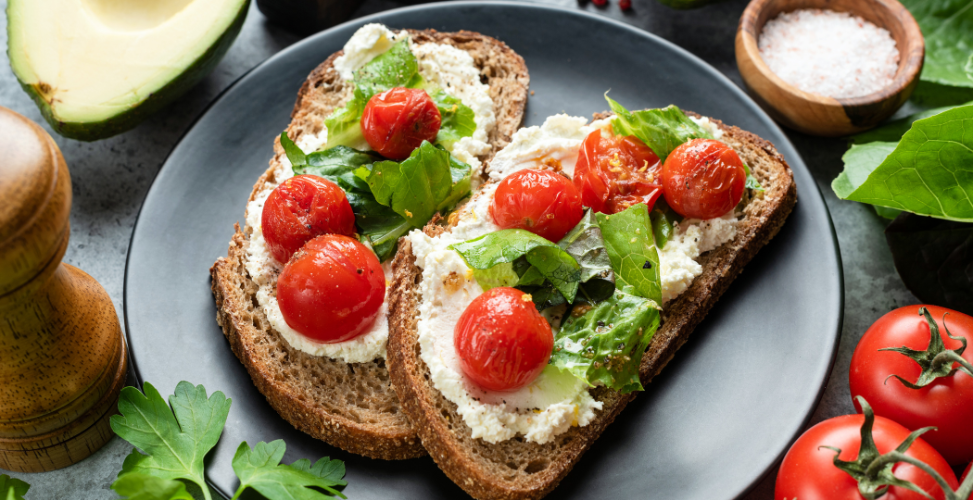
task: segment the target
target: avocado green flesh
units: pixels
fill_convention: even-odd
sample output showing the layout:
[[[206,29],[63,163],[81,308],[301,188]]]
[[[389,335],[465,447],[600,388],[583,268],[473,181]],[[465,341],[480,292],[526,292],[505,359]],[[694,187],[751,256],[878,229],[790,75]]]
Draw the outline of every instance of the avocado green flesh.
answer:
[[[51,126],[61,135],[82,140],[98,140],[131,129],[152,113],[180,96],[210,72],[224,55],[241,29],[250,0],[28,0],[10,0],[7,7],[9,52],[12,67],[23,87],[36,103]]]

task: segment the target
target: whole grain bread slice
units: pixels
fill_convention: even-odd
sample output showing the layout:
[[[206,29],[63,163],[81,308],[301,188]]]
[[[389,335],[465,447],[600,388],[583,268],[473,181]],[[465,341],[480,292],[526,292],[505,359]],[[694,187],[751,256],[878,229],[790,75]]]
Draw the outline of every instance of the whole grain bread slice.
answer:
[[[403,403],[403,410],[415,422],[421,439],[428,452],[448,477],[476,499],[507,500],[538,499],[549,493],[564,478],[581,456],[636,394],[623,395],[603,387],[592,389],[591,394],[605,405],[595,421],[584,427],[573,427],[547,444],[528,443],[520,437],[494,444],[471,437],[471,430],[456,411],[456,405],[444,397],[430,382],[428,368],[421,359],[417,332],[419,297],[417,290],[422,278],[409,241],[404,239],[394,260],[389,316],[390,322],[389,360],[393,385]],[[701,256],[699,261],[704,271],[683,294],[666,305],[662,323],[642,360],[639,377],[646,385],[668,362],[732,281],[759,250],[777,233],[798,200],[791,169],[770,143],[750,133],[714,120],[724,132],[722,140],[734,148],[750,167],[766,191],[747,200],[742,223],[734,240]],[[425,230],[431,237],[449,229],[431,224]],[[596,119],[610,116],[602,113]]]
[[[350,452],[381,459],[404,459],[425,455],[425,451],[390,385],[390,375],[383,359],[365,363],[351,363],[310,355],[292,347],[270,325],[256,299],[257,287],[246,270],[247,250],[252,228],[237,226],[226,257],[218,259],[210,270],[217,309],[217,319],[234,353],[245,366],[257,388],[284,419],[303,432]],[[465,31],[451,33],[409,30],[413,42],[449,44],[469,52],[480,70],[481,80],[489,86],[497,124],[488,136],[494,152],[506,144],[521,122],[527,97],[529,78],[524,60],[502,42],[482,34]],[[302,137],[321,132],[325,118],[351,98],[354,87],[339,76],[333,65],[339,50],[313,70],[299,91],[287,132],[299,145]],[[278,184],[285,154],[277,138],[269,168],[256,182],[250,200],[269,186]]]

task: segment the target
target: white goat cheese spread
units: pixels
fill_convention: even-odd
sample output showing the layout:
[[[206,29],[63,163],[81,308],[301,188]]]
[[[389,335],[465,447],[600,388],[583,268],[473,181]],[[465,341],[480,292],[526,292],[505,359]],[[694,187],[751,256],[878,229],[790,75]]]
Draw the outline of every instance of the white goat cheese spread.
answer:
[[[509,145],[496,154],[487,169],[491,183],[483,187],[457,215],[455,225],[450,231],[433,238],[416,229],[408,235],[417,264],[422,271],[418,328],[420,356],[429,368],[433,386],[453,403],[474,437],[494,444],[521,435],[529,442],[546,443],[572,426],[584,426],[591,422],[603,404],[591,398],[586,383],[549,365],[528,385],[515,391],[501,393],[485,391],[469,381],[463,373],[453,341],[456,324],[468,305],[483,291],[462,257],[448,246],[500,230],[493,222],[490,210],[498,181],[519,170],[530,168],[551,168],[557,165],[564,174],[572,175],[581,143],[588,134],[597,129],[610,133],[610,120],[601,120],[588,125],[585,118],[557,115],[547,118],[542,126],[523,128],[514,134]],[[673,297],[685,290],[703,270],[694,259],[734,237],[736,229],[736,215],[732,214],[709,221],[688,220],[676,226],[673,236],[661,252],[664,295]]]
[[[276,295],[276,280],[283,267],[270,253],[262,232],[261,219],[264,204],[272,191],[283,181],[295,175],[286,157],[281,157],[281,166],[275,174],[276,183],[267,183],[247,207],[247,225],[252,229],[246,267],[252,279],[258,286],[257,301],[273,328],[278,331],[291,346],[312,355],[339,359],[349,363],[360,363],[386,357],[388,333],[387,303],[383,302],[375,321],[367,332],[351,340],[337,343],[318,343],[300,334],[287,324],[280,310]],[[477,127],[473,137],[464,138],[454,144],[451,153],[458,159],[472,166],[475,174],[481,168],[477,156],[487,154],[491,149],[486,139],[496,122],[488,87],[480,82],[479,73],[472,58],[467,52],[448,45],[436,44],[409,45],[419,60],[419,71],[425,79],[435,82],[472,109]],[[344,54],[335,60],[334,67],[344,79],[351,80],[355,71],[391,47],[405,33],[396,34],[379,24],[371,24],[361,27],[344,47]],[[327,144],[328,130],[322,123],[322,129],[314,134],[304,134],[295,143],[308,155]],[[391,278],[389,262],[382,265],[388,285]]]

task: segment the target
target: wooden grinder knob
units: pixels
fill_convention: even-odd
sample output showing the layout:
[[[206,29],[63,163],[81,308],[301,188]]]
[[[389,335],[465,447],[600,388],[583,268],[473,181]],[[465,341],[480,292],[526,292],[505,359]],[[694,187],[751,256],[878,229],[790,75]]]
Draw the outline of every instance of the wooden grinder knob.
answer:
[[[44,130],[25,117],[0,106],[0,469],[28,472],[53,470],[78,462],[104,445],[113,436],[108,419],[116,411],[118,394],[126,380],[127,352],[118,319],[110,297],[96,280],[74,266],[60,263],[68,244],[71,185],[69,172],[57,145]]]

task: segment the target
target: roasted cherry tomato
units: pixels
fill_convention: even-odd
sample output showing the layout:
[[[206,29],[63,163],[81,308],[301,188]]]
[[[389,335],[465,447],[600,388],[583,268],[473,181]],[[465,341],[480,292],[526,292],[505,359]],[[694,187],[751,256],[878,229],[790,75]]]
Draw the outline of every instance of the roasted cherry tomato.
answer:
[[[319,235],[332,233],[350,236],[355,234],[355,216],[343,190],[334,183],[321,177],[310,175],[301,175],[286,180],[273,190],[265,203],[261,216],[262,231],[270,251],[274,258],[282,263],[286,263],[294,253],[309,240]]]
[[[549,170],[524,169],[516,172],[503,179],[498,186],[490,210],[495,223],[503,229],[524,229],[554,242],[558,241],[580,221],[584,213],[580,196],[577,189],[572,182],[563,176]]]
[[[661,172],[662,185],[666,201],[673,210],[687,218],[708,219],[719,217],[730,211],[740,202],[746,183],[746,173],[742,161],[734,150],[720,141],[709,139],[693,139],[677,147],[667,158]]]
[[[324,235],[313,239],[296,252],[280,274],[277,286],[277,299],[286,324],[301,334],[319,343],[335,343],[352,339],[366,332],[375,321],[384,299],[386,286],[385,275],[375,254],[360,242],[350,237],[338,235]]]
[[[595,211],[609,214],[620,212],[635,204],[644,203],[651,209],[662,192],[658,176],[660,165],[659,157],[640,140],[632,136],[609,136],[596,129],[588,135],[581,145],[573,177],[574,182],[581,194],[583,204]]]
[[[498,287],[491,289],[474,299],[462,314],[454,330],[454,342],[464,374],[475,384],[483,389],[495,391],[510,391],[524,386],[536,378],[547,364],[553,350],[553,334],[550,326],[537,310],[529,294],[510,287]]]
[[[377,153],[394,160],[406,159],[424,141],[434,141],[441,126],[441,115],[436,105],[424,90],[397,87],[373,96],[366,105],[361,120],[361,127],[366,141]]]
[[[858,489],[858,483],[847,473],[836,467],[833,462],[835,451],[822,447],[829,446],[841,449],[840,460],[853,461],[858,455],[861,444],[861,428],[864,421],[864,415],[845,415],[826,420],[810,428],[798,439],[787,453],[782,463],[776,480],[775,499],[824,500],[863,500]],[[873,437],[879,453],[883,454],[893,450],[909,435],[910,431],[898,423],[876,415],[873,430]],[[920,437],[911,446],[905,453],[922,461],[939,473],[955,491],[958,486],[955,474],[940,454]],[[938,500],[944,499],[944,494],[936,481],[928,474],[911,464],[899,463],[893,467],[894,476],[914,483]],[[881,499],[886,500],[921,500],[926,498],[919,494],[893,485]]]
[[[905,346],[916,350],[925,351],[930,341],[930,327],[926,319],[919,314],[919,307],[926,307],[937,326],[946,349],[958,349],[962,342],[948,338],[944,323],[953,337],[966,337],[968,346],[961,357],[973,363],[973,318],[960,312],[932,305],[913,305],[896,309],[879,318],[865,333],[859,342],[852,357],[849,376],[851,396],[863,396],[872,406],[876,414],[889,418],[911,429],[933,426],[939,428],[923,434],[922,438],[938,450],[951,465],[958,466],[973,461],[973,377],[958,370],[948,377],[938,378],[919,390],[910,388],[891,375],[898,375],[913,384],[917,381],[922,370],[919,364],[903,354],[878,349]]]

